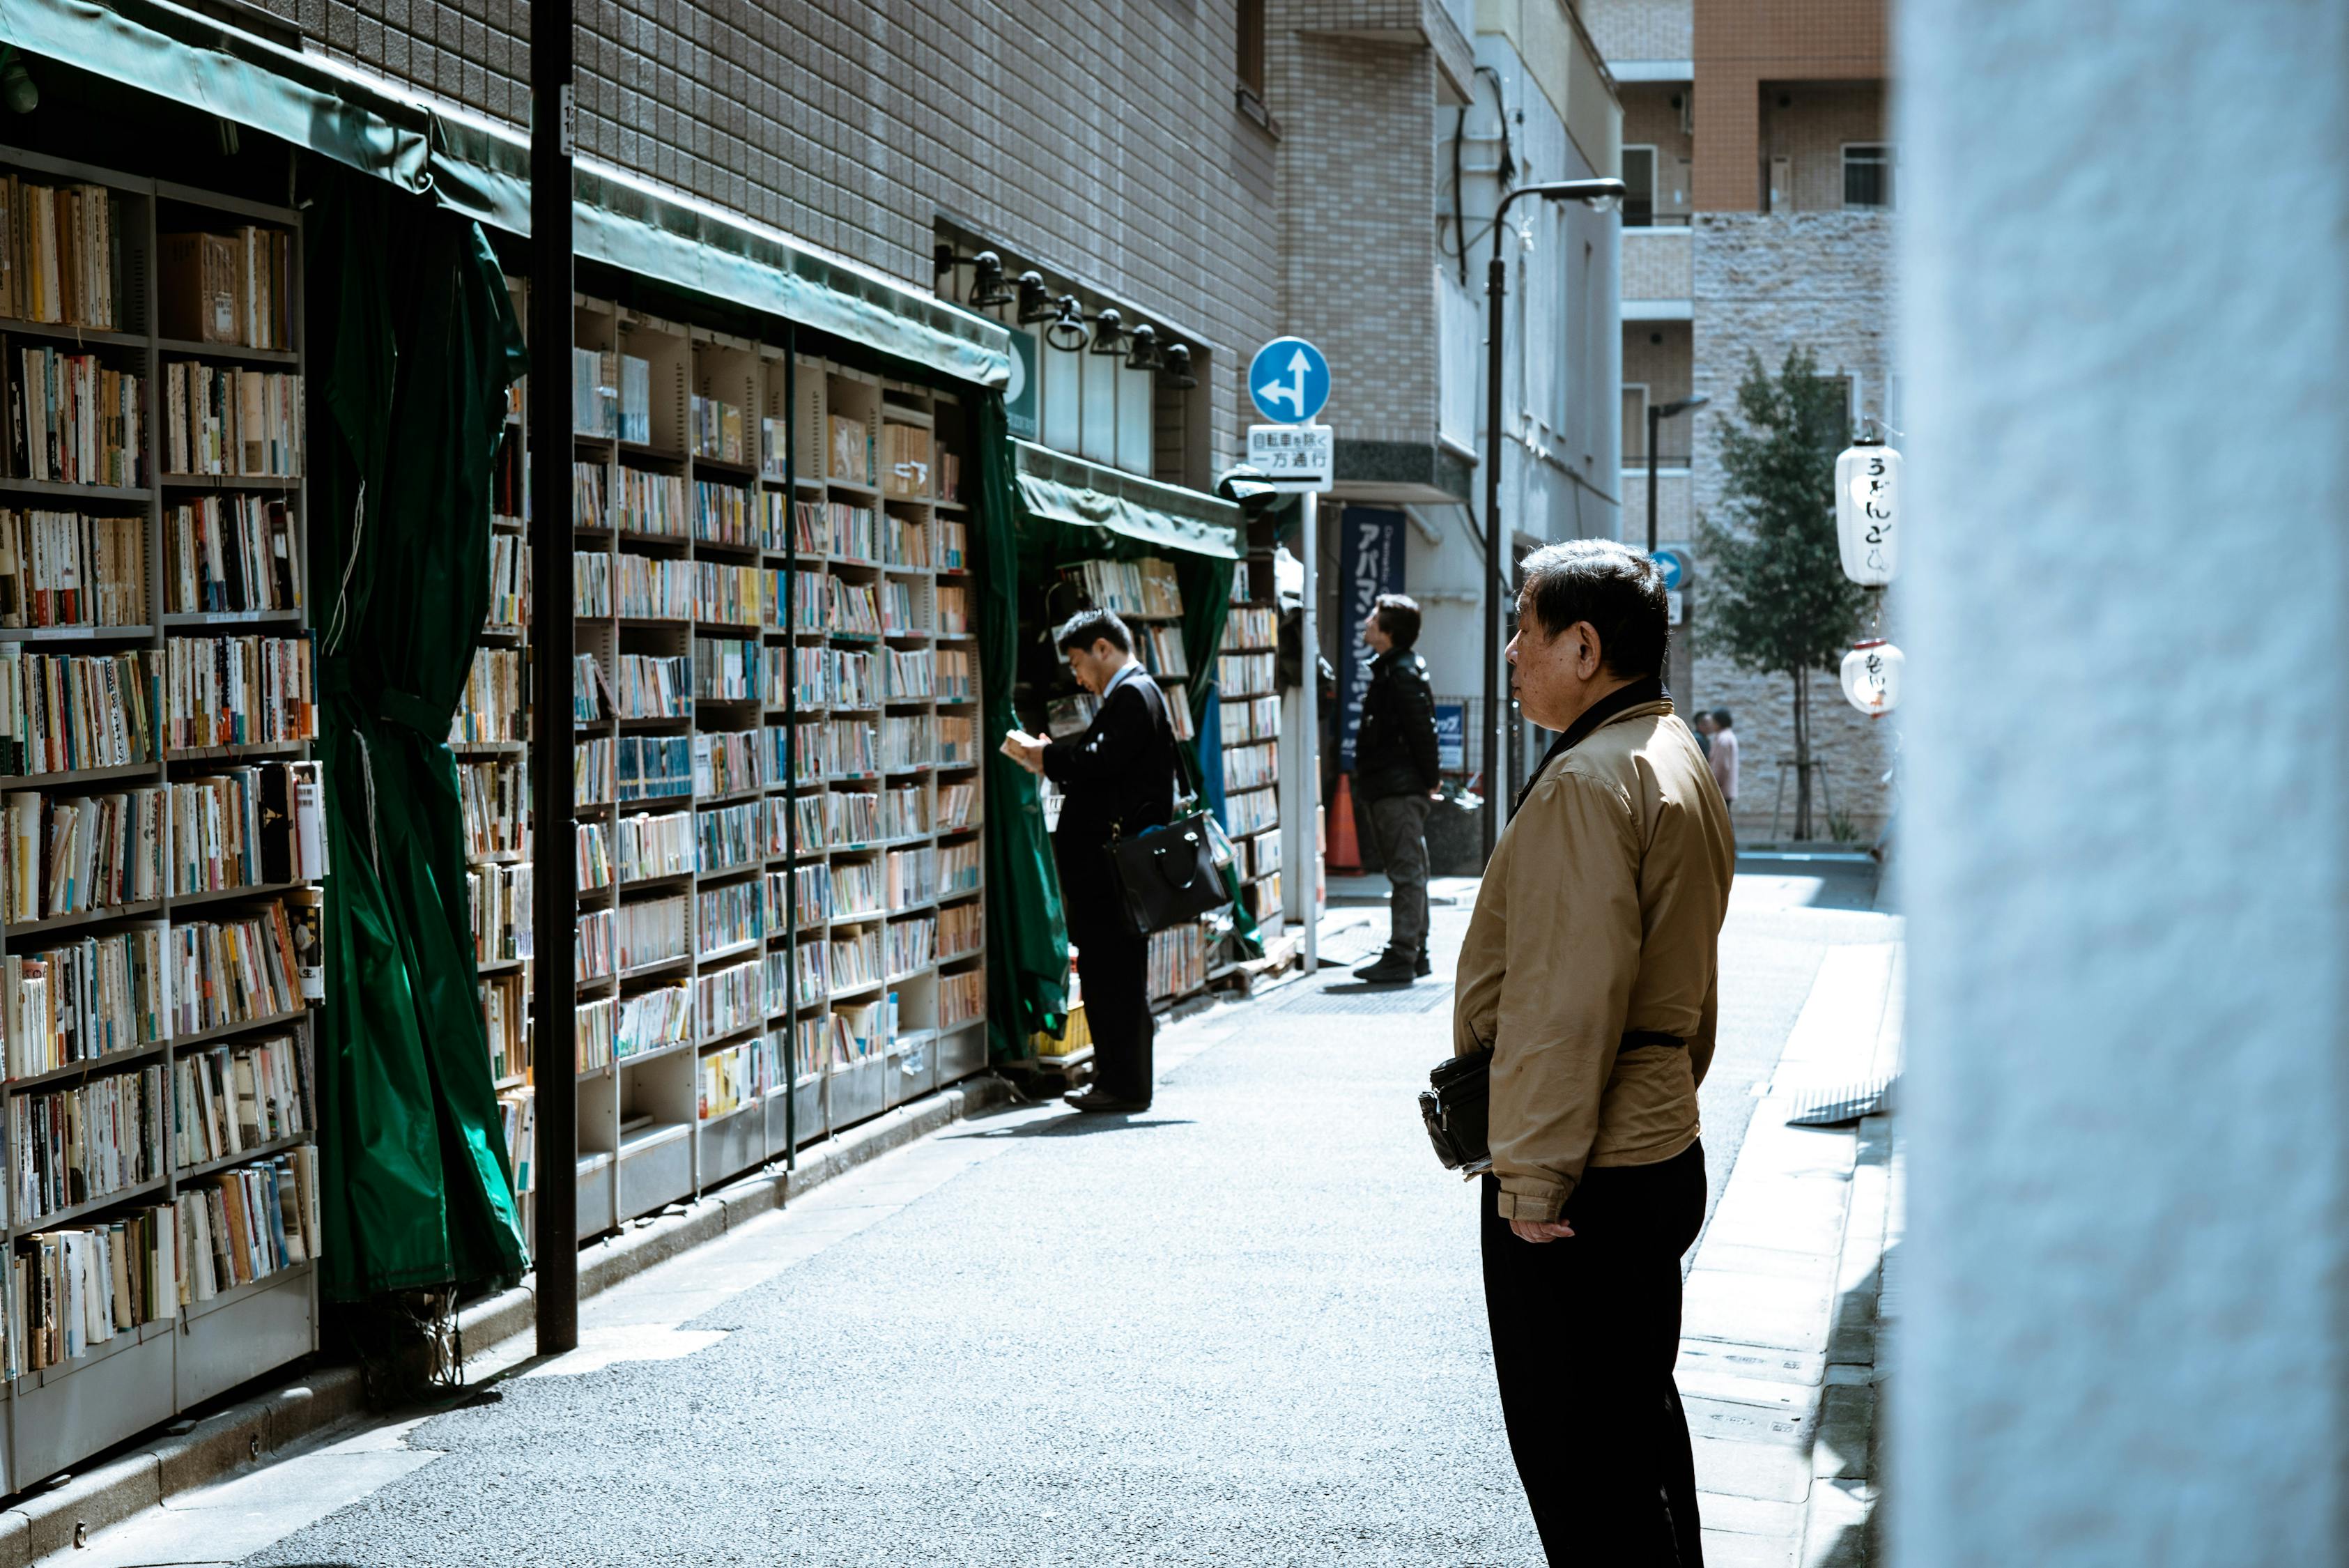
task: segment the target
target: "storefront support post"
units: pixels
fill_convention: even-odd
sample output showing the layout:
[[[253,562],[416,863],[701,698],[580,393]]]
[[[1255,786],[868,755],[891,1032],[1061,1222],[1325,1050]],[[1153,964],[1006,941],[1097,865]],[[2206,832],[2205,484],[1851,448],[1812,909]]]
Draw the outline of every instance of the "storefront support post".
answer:
[[[535,1095],[536,1345],[540,1355],[565,1354],[578,1345],[575,1010],[575,866],[574,855],[572,651],[574,648],[571,362],[574,339],[573,171],[574,135],[573,0],[536,0],[531,10],[531,246],[528,405],[533,560],[529,602],[534,658],[531,671],[534,865],[532,1038]]]
[[[1301,834],[1303,885],[1300,904],[1303,924],[1303,968],[1308,976],[1318,972],[1318,929],[1320,898],[1320,835],[1319,673],[1320,643],[1318,623],[1318,493],[1308,490],[1300,495],[1303,567],[1303,595],[1301,637],[1302,714],[1301,739],[1302,764],[1301,793],[1306,807]]]

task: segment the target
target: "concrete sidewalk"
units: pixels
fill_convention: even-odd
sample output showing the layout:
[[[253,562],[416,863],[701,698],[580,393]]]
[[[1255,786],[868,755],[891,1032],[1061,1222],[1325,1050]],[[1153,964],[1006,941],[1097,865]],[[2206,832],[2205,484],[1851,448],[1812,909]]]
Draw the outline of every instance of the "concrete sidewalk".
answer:
[[[1847,1129],[1801,1128],[1785,1125],[1803,1092],[1854,1084],[1898,1068],[1903,965],[1899,943],[1830,949],[1746,1135],[1737,1162],[1688,1273],[1679,1377],[1694,1439],[1709,1568],[1846,1568],[1870,1561],[1868,1520],[1876,1499],[1881,1279],[1899,1226],[1898,1179],[1889,1116],[1872,1116]]]

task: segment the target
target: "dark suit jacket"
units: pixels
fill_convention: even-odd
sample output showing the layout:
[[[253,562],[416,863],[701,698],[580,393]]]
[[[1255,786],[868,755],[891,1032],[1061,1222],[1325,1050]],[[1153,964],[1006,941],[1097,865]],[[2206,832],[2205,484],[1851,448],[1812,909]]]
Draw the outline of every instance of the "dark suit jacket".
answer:
[[[1062,786],[1064,796],[1054,838],[1065,895],[1088,909],[1097,909],[1102,898],[1114,898],[1107,885],[1107,857],[1099,852],[1117,832],[1129,836],[1171,821],[1176,790],[1174,743],[1163,693],[1146,673],[1139,673],[1115,689],[1082,735],[1048,744],[1043,756],[1043,774]]]

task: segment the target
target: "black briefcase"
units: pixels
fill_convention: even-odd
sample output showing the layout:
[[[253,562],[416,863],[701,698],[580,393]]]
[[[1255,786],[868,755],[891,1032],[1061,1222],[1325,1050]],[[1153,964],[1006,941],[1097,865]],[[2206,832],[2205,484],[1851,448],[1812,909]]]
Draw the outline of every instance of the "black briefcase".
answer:
[[[1488,1170],[1489,1081],[1493,1050],[1487,1045],[1470,1054],[1448,1057],[1430,1073],[1430,1088],[1419,1094],[1420,1107],[1438,1159],[1447,1168],[1473,1175]]]
[[[1210,814],[1198,813],[1131,836],[1113,839],[1107,848],[1129,926],[1135,935],[1145,936],[1183,923],[1223,907],[1230,900],[1216,855],[1216,832]]]

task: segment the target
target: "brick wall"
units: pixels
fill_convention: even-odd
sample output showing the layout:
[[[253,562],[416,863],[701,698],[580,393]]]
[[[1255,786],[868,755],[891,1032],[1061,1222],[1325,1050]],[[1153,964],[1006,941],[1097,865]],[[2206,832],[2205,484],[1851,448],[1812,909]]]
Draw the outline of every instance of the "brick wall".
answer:
[[[579,129],[583,151],[927,287],[934,223],[942,208],[961,214],[995,239],[1205,341],[1214,350],[1211,407],[1217,464],[1237,458],[1246,352],[1274,330],[1278,286],[1274,139],[1235,107],[1237,0],[1123,6],[1061,0],[580,0]],[[527,5],[512,0],[265,0],[326,51],[514,126],[527,120]]]
[[[1791,159],[1793,212],[1842,211],[1844,205],[1843,146],[1850,142],[1880,142],[1886,139],[1885,93],[1882,82],[1765,83],[1761,88],[1762,142],[1765,157]]]
[[[1279,164],[1282,275],[1279,329],[1307,337],[1322,348],[1333,366],[1334,390],[1324,419],[1350,440],[1432,443],[1439,403],[1436,284],[1436,83],[1433,53],[1422,44],[1360,39],[1290,30],[1278,4],[1268,51],[1269,78],[1285,117]]]
[[[1579,10],[1587,27],[1608,62],[1692,58],[1692,0],[1581,0]]]
[[[1793,214],[1699,213],[1695,224],[1692,387],[1713,400],[1697,417],[1692,476],[1694,504],[1717,515],[1723,497],[1716,428],[1734,412],[1736,390],[1751,350],[1774,371],[1792,347],[1809,346],[1825,373],[1847,372],[1860,378],[1864,407],[1880,411],[1891,358],[1893,218],[1887,213],[1838,212]],[[1790,682],[1785,675],[1759,676],[1736,670],[1705,646],[1700,563],[1698,607],[1691,633],[1697,658],[1692,695],[1706,707],[1726,705],[1754,720],[1744,753],[1749,771],[1765,768],[1781,753],[1791,755]],[[1814,701],[1816,747],[1828,763],[1836,802],[1867,826],[1881,817],[1885,799],[1878,780],[1888,765],[1886,731],[1845,704],[1833,677],[1824,676]],[[1767,801],[1754,798],[1769,782],[1750,772],[1744,805],[1767,814]]]
[[[1692,243],[1689,231],[1683,228],[1647,229],[1625,229],[1621,239],[1619,287],[1621,298],[1629,300],[1686,300],[1692,292]]]

